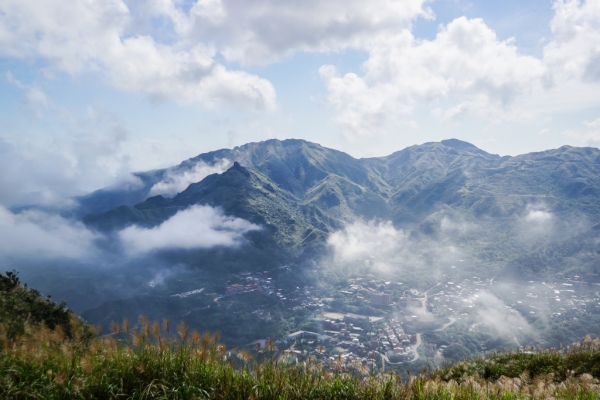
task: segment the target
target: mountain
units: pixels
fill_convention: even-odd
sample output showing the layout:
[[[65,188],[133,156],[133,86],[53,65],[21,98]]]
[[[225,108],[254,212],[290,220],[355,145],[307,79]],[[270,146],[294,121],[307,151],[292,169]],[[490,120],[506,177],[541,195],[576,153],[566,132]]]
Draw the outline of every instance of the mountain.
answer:
[[[410,289],[425,290],[445,279],[485,279],[489,282],[525,284],[529,281],[557,282],[567,277],[594,283],[600,282],[600,201],[600,149],[566,147],[512,157],[490,154],[469,143],[454,139],[412,146],[384,157],[357,159],[345,153],[302,140],[265,141],[202,154],[167,169],[136,173],[130,183],[100,190],[78,199],[81,206],[70,214],[96,233],[101,260],[92,256],[81,266],[75,261],[35,268],[27,276],[28,281],[56,298],[65,300],[88,321],[108,327],[113,320],[136,319],[140,313],[154,319],[182,320],[199,330],[222,331],[225,342],[237,346],[267,335],[276,339],[298,329],[314,329],[309,307],[322,307],[335,311],[380,316],[383,311],[373,307],[367,296],[341,297],[351,278],[370,276],[400,283],[388,291],[396,297]],[[168,225],[196,205],[213,207],[228,218],[238,217],[261,228],[246,232],[236,246],[166,248],[145,253],[131,253],[122,237],[124,230],[135,225],[138,232]],[[268,296],[252,291],[228,297],[229,284],[245,284],[247,277],[271,282]],[[161,231],[180,240],[202,233],[187,226],[177,231]],[[347,259],[332,257],[333,242],[345,251],[359,256]],[[314,298],[320,299],[322,306],[306,305]],[[306,289],[315,297],[304,299]]]
[[[412,146],[385,157],[356,159],[347,154],[302,140],[283,140],[273,140],[205,153],[184,162],[170,170],[171,174],[184,173],[200,163],[210,165],[226,160],[235,163],[222,174],[211,174],[172,197],[154,196],[133,205],[124,200],[138,199],[165,176],[166,170],[138,174],[145,183],[144,190],[121,191],[112,197],[105,191],[89,195],[86,205],[124,203],[107,211],[87,214],[82,218],[86,225],[104,232],[117,231],[133,224],[148,227],[156,226],[193,204],[203,204],[222,208],[225,213],[264,226],[264,230],[249,236],[254,251],[280,255],[279,261],[297,262],[323,250],[330,234],[355,221],[390,220],[396,228],[412,232],[411,237],[444,237],[448,222],[471,227],[453,233],[449,241],[464,248],[470,256],[495,268],[503,268],[531,256],[543,246],[589,234],[592,224],[600,222],[600,149],[567,147],[512,157],[490,154],[468,143],[454,139]],[[540,232],[529,232],[523,225],[539,225]],[[552,221],[552,230],[539,224],[546,217]],[[536,267],[537,274],[547,267]]]
[[[226,214],[249,220],[267,228],[252,238],[254,248],[269,251],[293,262],[322,250],[329,235],[354,221],[391,220],[396,228],[411,231],[413,237],[439,237],[448,221],[473,227],[452,238],[453,243],[463,246],[472,257],[495,268],[505,267],[545,243],[579,235],[600,220],[600,203],[597,195],[600,188],[600,153],[599,149],[564,146],[557,149],[511,157],[490,154],[466,142],[451,139],[410,147],[385,157],[356,159],[344,153],[301,140],[274,140],[206,153],[185,161],[171,170],[180,173],[191,170],[199,163],[210,165],[223,160],[235,161],[234,165],[222,174],[213,174],[189,186],[172,198],[153,196],[133,205],[127,203],[103,212],[87,214],[82,219],[87,225],[106,232],[118,230],[132,224],[149,227],[156,226],[192,204],[204,204],[221,207]],[[553,217],[553,229],[527,238],[520,224],[531,214]],[[138,175],[146,177],[146,192],[166,174],[163,170]],[[108,204],[142,195],[139,189],[121,193],[101,203]],[[101,194],[97,192],[89,197],[99,199]]]

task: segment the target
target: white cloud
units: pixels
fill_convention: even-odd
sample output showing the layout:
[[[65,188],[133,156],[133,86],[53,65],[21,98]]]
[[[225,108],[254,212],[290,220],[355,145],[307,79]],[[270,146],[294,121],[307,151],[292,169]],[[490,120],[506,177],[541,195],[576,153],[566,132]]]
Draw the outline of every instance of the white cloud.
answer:
[[[333,248],[337,259],[341,261],[349,261],[366,258],[372,255],[385,257],[394,252],[399,245],[407,240],[407,235],[402,231],[396,230],[390,222],[378,223],[372,221],[367,224],[360,222],[354,223],[349,225],[343,230],[335,232],[328,237],[328,245]]]
[[[167,172],[167,176],[161,181],[157,183],[150,189],[150,196],[163,195],[167,197],[172,197],[186,189],[190,184],[199,182],[207,176],[211,174],[222,173],[232,166],[232,161],[225,159],[221,159],[210,165],[201,161],[195,164],[191,170],[171,170]]]
[[[334,264],[343,267],[350,264],[365,265],[377,272],[389,273],[394,272],[419,272],[425,269],[434,274],[440,266],[446,261],[454,259],[460,254],[455,247],[445,242],[445,236],[438,240],[422,239],[411,239],[410,234],[402,230],[397,230],[390,221],[384,222],[371,221],[367,222],[357,221],[330,235],[327,242],[333,252]]]
[[[600,5],[597,1],[563,0],[556,0],[553,6],[555,14],[550,24],[554,39],[544,47],[544,60],[552,69],[555,79],[559,81],[573,78],[596,82],[600,81],[600,28]]]
[[[66,3],[59,0],[47,0],[42,2],[31,0],[5,0],[0,5],[0,56],[8,57],[41,59],[47,63],[49,72],[55,69],[73,74],[96,72],[106,76],[109,82],[122,89],[139,92],[159,100],[172,98],[181,103],[197,102],[209,107],[231,105],[253,110],[271,110],[276,107],[275,90],[268,81],[243,71],[230,71],[214,60],[216,49],[198,42],[186,43],[173,37],[167,44],[148,34],[141,33],[136,24],[136,16],[123,0],[93,1],[78,0]]]
[[[187,14],[175,5],[179,2],[172,0],[156,0],[152,2],[153,13],[169,17],[179,35],[191,41],[206,40],[217,40],[222,43],[220,50],[227,59],[247,63],[265,63],[280,59],[285,56],[298,51],[328,52],[348,47],[359,47],[375,35],[397,31],[408,26],[412,20],[420,16],[431,18],[433,12],[424,6],[425,0],[408,0],[404,1],[382,0],[375,0],[368,2],[357,0],[331,0],[326,2],[317,0],[292,1],[262,0],[249,1],[241,0],[197,0]]]
[[[583,121],[584,125],[591,129],[598,130],[600,130],[600,118],[597,119],[593,121]]]
[[[442,25],[434,40],[419,40],[408,30],[377,37],[365,43],[363,49],[369,52],[368,59],[362,64],[363,74],[349,73],[342,75],[331,65],[321,66],[320,74],[328,92],[326,101],[336,112],[335,120],[346,137],[352,139],[365,135],[382,134],[398,131],[398,124],[411,124],[416,109],[427,110],[444,124],[469,116],[482,118],[494,124],[504,121],[529,122],[544,118],[557,112],[587,108],[600,104],[600,66],[600,6],[595,1],[559,0],[554,3],[555,14],[550,24],[553,33],[540,58],[521,54],[513,39],[502,40],[480,19],[458,18],[446,25]]]
[[[94,250],[94,241],[97,236],[85,228],[83,224],[66,220],[58,216],[36,211],[28,211],[16,215],[0,206],[0,253],[3,258],[19,259],[26,260],[63,258],[68,259],[86,259]]]
[[[223,246],[230,247],[239,245],[243,239],[243,235],[250,231],[259,230],[260,227],[245,220],[238,218],[224,215],[222,211],[208,206],[195,205],[178,213],[157,227],[147,229],[136,226],[127,227],[118,234],[126,250],[132,253],[142,253],[156,250],[175,249],[209,248],[216,246]]]
[[[129,132],[123,125],[122,121],[110,114],[94,109],[89,109],[88,114],[82,117],[76,117],[49,101],[40,107],[34,107],[33,111],[40,114],[44,123],[43,129],[44,135],[31,137],[0,137],[0,204],[11,205],[25,202],[36,197],[45,202],[51,201],[57,204],[58,198],[84,194],[101,186],[109,185],[127,178],[130,169],[128,156],[123,153],[123,143],[129,138]],[[61,126],[57,130],[55,124]]]
[[[585,128],[577,129],[570,129],[562,132],[562,136],[567,138],[576,140],[588,146],[600,146],[600,118],[592,121],[582,121]]]
[[[200,103],[211,108],[227,105],[253,110],[272,110],[277,107],[275,90],[270,82],[247,72],[229,70],[215,59],[218,53],[228,60],[243,63],[269,63],[298,51],[330,52],[349,47],[361,48],[375,36],[397,32],[420,16],[430,18],[433,14],[424,4],[425,0],[394,1],[378,0],[368,3],[356,0],[336,0],[325,2],[315,0],[283,2],[272,0],[247,1],[237,0],[198,0],[186,11],[178,0],[154,0],[142,2],[120,0],[92,1],[78,0],[68,3],[58,0],[5,0],[0,5],[0,56],[28,59],[42,59],[46,64],[46,72],[61,70],[73,75],[88,72],[99,73],[118,88],[143,93],[156,100],[173,99],[181,103]]]
[[[468,112],[486,113],[489,108],[504,109],[518,96],[531,91],[540,84],[545,74],[545,69],[541,61],[533,57],[519,54],[518,50],[511,40],[500,41],[491,29],[480,19],[469,19],[461,17],[442,27],[434,40],[417,40],[407,29],[398,35],[381,37],[371,43],[369,49],[369,58],[363,65],[365,72],[363,78],[351,73],[342,76],[331,66],[321,66],[320,73],[329,93],[327,101],[339,111],[336,119],[347,136],[364,135],[382,131],[410,115],[417,105],[430,103],[448,98],[459,103],[447,110],[437,110],[438,115],[447,120],[461,116]]]
[[[551,220],[553,215],[549,212],[542,210],[530,210],[525,217],[525,220],[529,222],[540,223],[546,222]]]
[[[40,106],[47,107],[49,102],[47,97],[45,93],[40,89],[32,85],[27,85],[14,78],[10,72],[6,72],[6,77],[8,81],[16,86],[26,92],[25,95],[25,104],[33,108]]]
[[[477,321],[482,323],[486,327],[499,336],[507,336],[511,337],[525,333],[531,333],[533,329],[524,317],[519,313],[515,311],[511,312],[507,308],[504,302],[489,292],[479,291],[476,297],[472,297],[471,299],[477,307],[478,313]]]
[[[521,229],[518,233],[521,237],[521,243],[531,243],[532,239],[534,241],[541,235],[546,236],[556,234],[557,225],[562,222],[556,219],[553,213],[547,210],[543,204],[538,204],[534,205],[528,205],[517,226]]]

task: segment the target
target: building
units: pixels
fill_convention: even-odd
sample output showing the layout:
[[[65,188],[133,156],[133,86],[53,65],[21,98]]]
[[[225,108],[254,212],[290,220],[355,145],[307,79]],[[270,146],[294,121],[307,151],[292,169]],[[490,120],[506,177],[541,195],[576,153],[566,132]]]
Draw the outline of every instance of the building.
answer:
[[[328,319],[324,321],[324,329],[334,331],[340,331],[340,329],[342,329],[346,327],[346,323],[340,323],[336,321]]]
[[[230,295],[232,294],[239,293],[245,291],[245,287],[243,285],[237,284],[234,284],[226,286],[226,294]]]
[[[382,293],[371,293],[370,296],[370,300],[373,305],[389,305],[391,302],[391,296],[390,294]]]
[[[314,332],[306,331],[299,331],[285,336],[285,339],[288,343],[307,338],[308,339],[316,339],[318,343],[328,343],[332,340],[331,336],[319,334]]]
[[[368,327],[370,323],[370,321],[369,317],[353,314],[346,314],[344,317],[344,322],[348,324],[353,324],[362,327]]]

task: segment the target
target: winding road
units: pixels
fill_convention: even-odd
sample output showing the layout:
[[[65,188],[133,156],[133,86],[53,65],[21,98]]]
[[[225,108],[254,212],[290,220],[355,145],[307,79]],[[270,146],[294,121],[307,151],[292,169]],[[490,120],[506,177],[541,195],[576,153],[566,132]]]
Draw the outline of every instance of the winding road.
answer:
[[[439,332],[444,330],[455,323],[457,319],[453,317],[450,317],[450,321],[443,325],[439,328],[431,331],[416,333],[416,342],[413,349],[416,356],[408,362],[413,362],[417,361],[420,357],[418,350],[422,343],[421,335],[426,333]],[[382,368],[385,372],[385,365],[386,361],[389,365],[398,365],[403,363],[399,362],[396,363],[390,362],[388,357],[385,354],[379,353],[381,357],[383,368]],[[422,307],[427,310],[426,306],[427,300],[427,292],[441,284],[439,283],[424,292],[424,297],[422,301]]]

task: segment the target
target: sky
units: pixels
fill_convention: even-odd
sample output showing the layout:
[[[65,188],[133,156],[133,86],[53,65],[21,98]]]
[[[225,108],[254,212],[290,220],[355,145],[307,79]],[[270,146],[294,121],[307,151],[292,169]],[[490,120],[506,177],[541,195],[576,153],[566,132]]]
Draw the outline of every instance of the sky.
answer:
[[[301,138],[360,157],[383,156],[415,144],[453,138],[464,140],[494,154],[513,155],[570,145],[599,147],[600,141],[600,1],[558,1],[368,0],[288,0],[0,0],[0,203],[3,207],[35,201],[53,202],[127,180],[131,172],[171,166],[204,152],[270,139]]]

